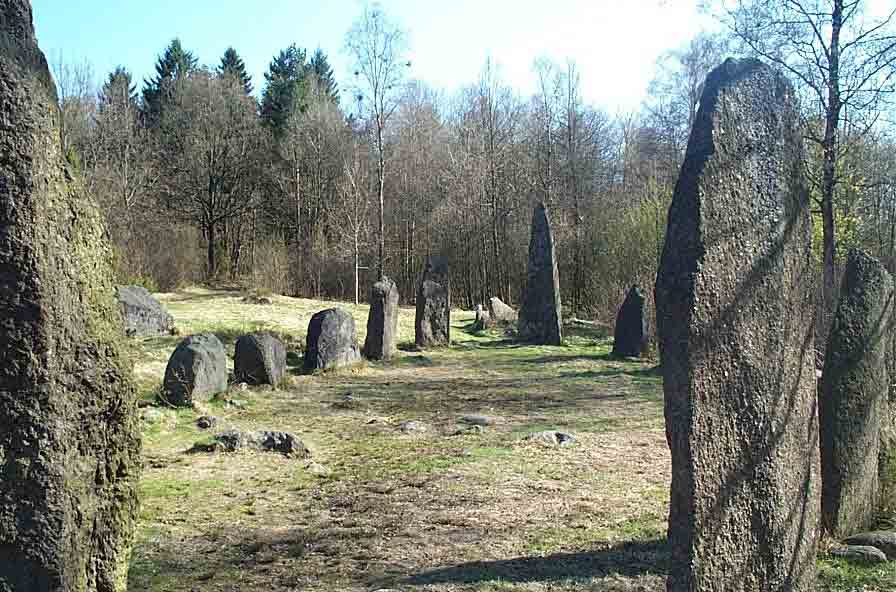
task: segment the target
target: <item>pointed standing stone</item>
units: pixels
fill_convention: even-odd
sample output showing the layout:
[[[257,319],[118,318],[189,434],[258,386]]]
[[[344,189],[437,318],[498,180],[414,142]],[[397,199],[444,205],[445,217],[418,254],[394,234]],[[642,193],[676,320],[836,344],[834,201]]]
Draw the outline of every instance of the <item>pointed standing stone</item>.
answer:
[[[620,357],[639,357],[644,352],[648,335],[645,310],[645,299],[640,290],[637,286],[633,286],[628,293],[617,315],[614,333],[614,342],[612,355]]]
[[[449,269],[447,261],[439,257],[432,257],[427,263],[417,293],[415,324],[415,344],[422,348],[443,346],[450,345],[450,280]]]
[[[552,232],[545,205],[541,202],[534,210],[531,228],[527,281],[521,300],[518,323],[519,336],[523,340],[537,344],[558,345],[562,344],[562,317],[558,269]]]
[[[372,286],[370,298],[370,307],[363,353],[366,358],[373,360],[387,360],[393,357],[397,350],[399,295],[396,284],[388,278],[384,277]]]
[[[30,3],[25,0],[0,0],[0,589],[7,591],[124,591],[126,586],[129,553],[137,514],[136,489],[140,466],[136,400],[129,361],[122,348],[124,330],[112,282],[112,253],[98,208],[62,154],[56,91],[44,57],[35,40]]]
[[[854,250],[849,253],[840,293],[840,299],[827,344],[820,396],[822,481],[822,522],[827,531],[837,538],[854,534],[873,526],[879,497],[878,455],[880,450],[881,422],[886,415],[889,383],[885,357],[886,349],[885,337],[891,331],[894,290],[893,280],[880,262],[863,252]]]
[[[706,590],[804,592],[814,589],[820,482],[813,344],[814,318],[809,197],[804,177],[803,138],[795,93],[787,79],[758,60],[728,60],[708,76],[669,213],[667,235],[656,286],[659,342],[664,379],[666,432],[672,458],[669,534],[671,557],[667,589],[671,592]]]

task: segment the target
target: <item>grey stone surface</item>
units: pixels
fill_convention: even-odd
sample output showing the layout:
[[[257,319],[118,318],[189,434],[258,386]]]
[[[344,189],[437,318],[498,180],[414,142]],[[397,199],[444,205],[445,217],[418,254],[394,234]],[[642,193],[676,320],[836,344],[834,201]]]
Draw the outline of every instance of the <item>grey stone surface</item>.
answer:
[[[555,430],[547,430],[531,434],[525,438],[526,440],[548,446],[553,447],[565,447],[573,444],[576,440],[575,436],[569,433]]]
[[[448,264],[445,259],[438,257],[431,257],[427,263],[418,288],[416,305],[415,326],[415,344],[422,348],[445,346],[450,344],[450,277]]]
[[[843,541],[848,545],[869,546],[876,547],[886,554],[887,558],[896,562],[896,531],[887,531],[881,530],[854,534]]]
[[[125,328],[125,333],[129,336],[144,336],[167,335],[171,333],[174,327],[173,318],[160,302],[147,290],[140,286],[117,286],[117,297]]]
[[[223,345],[214,334],[207,333],[188,336],[182,340],[171,355],[165,372],[161,396],[164,402],[172,405],[186,407],[192,406],[194,402],[206,402],[215,394],[226,391],[228,387],[227,356]]]
[[[234,377],[237,382],[255,386],[260,385],[270,385],[276,387],[282,384],[286,377],[287,362],[285,346],[277,337],[268,332],[258,332],[239,337],[235,345],[234,368]]]
[[[647,319],[645,308],[645,299],[638,286],[633,286],[628,292],[624,301],[617,314],[614,332],[614,341],[612,355],[620,357],[640,357],[646,349],[648,336]]]
[[[357,343],[357,338],[354,318],[347,311],[336,308],[319,311],[312,318],[309,324],[307,335],[304,359],[304,368],[306,372],[318,370],[332,369],[350,366],[360,362],[361,358]]]
[[[517,311],[505,303],[498,297],[492,297],[489,301],[488,310],[491,323],[497,324],[508,323],[516,323],[518,320],[518,315]]]
[[[387,360],[393,357],[397,351],[398,330],[399,293],[395,282],[385,277],[373,285],[370,296],[370,307],[367,325],[367,330],[363,352],[365,357],[372,360]]]
[[[129,357],[123,343],[124,329],[114,292],[112,254],[100,209],[86,189],[78,170],[67,163],[61,143],[56,89],[45,58],[35,39],[30,2],[23,0],[1,0],[0,5],[0,324],[0,586],[0,590],[11,592],[42,591],[123,591],[126,584],[129,552],[137,516],[137,484],[140,472],[139,423]]]
[[[819,410],[820,414],[822,483],[822,524],[835,537],[846,536],[873,527],[876,518],[880,488],[878,469],[882,418],[886,415],[889,383],[886,362],[886,337],[892,329],[894,287],[892,278],[880,262],[862,251],[853,250],[849,252],[840,290],[840,298],[828,339],[820,390]]]
[[[702,590],[807,592],[814,589],[820,494],[817,409],[814,369],[812,265],[809,195],[804,177],[803,135],[795,92],[784,76],[757,60],[728,60],[708,75],[669,213],[666,240],[656,284],[658,332],[664,382],[666,434],[673,458],[669,524],[670,566],[667,588],[671,592]]]
[[[562,341],[562,315],[558,269],[553,236],[547,210],[545,204],[540,204],[535,207],[532,220],[526,285],[523,291],[518,320],[518,330],[520,339],[531,343],[548,345],[560,345]]]
[[[887,556],[880,550],[872,546],[866,546],[850,545],[844,547],[832,549],[831,555],[838,558],[845,559],[852,562],[867,564],[878,564],[887,562]]]
[[[215,444],[211,447],[212,451],[231,452],[237,452],[241,450],[254,450],[279,453],[291,457],[307,458],[311,456],[311,452],[300,439],[291,433],[279,431],[260,431],[246,432],[238,430],[228,430],[215,435]]]
[[[476,305],[474,321],[472,328],[475,331],[484,331],[490,324],[490,313],[480,304]]]

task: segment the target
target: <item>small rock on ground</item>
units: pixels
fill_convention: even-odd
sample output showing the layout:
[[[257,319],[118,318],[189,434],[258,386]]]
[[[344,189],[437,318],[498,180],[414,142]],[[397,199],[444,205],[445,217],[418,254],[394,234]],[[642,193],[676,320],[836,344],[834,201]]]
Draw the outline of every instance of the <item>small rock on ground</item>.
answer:
[[[235,452],[244,449],[278,452],[287,456],[307,458],[311,455],[310,451],[301,440],[287,432],[271,431],[244,432],[237,430],[228,430],[218,434],[214,437],[215,443],[211,448],[216,451]]]
[[[475,414],[461,416],[458,420],[459,422],[479,426],[493,426],[502,422],[503,418],[492,416]]]
[[[554,447],[564,447],[570,445],[576,441],[576,438],[571,434],[564,432],[553,430],[548,430],[532,434],[526,437],[526,441],[531,441]]]
[[[217,424],[218,420],[217,417],[211,416],[201,416],[196,421],[196,426],[200,429],[204,430],[214,428]]]
[[[398,426],[399,431],[406,433],[418,433],[425,432],[429,431],[429,426],[422,422],[412,420],[403,422]]]
[[[850,545],[845,547],[833,549],[831,555],[838,558],[845,559],[852,562],[871,564],[883,563],[887,561],[887,556],[879,549],[872,546],[854,545]]]

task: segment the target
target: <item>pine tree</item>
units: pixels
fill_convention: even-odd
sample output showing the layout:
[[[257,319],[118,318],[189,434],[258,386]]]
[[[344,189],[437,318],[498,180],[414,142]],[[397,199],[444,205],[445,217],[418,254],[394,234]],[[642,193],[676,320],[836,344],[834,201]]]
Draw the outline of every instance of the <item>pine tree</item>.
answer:
[[[175,38],[158,58],[155,66],[156,76],[149,80],[144,80],[143,99],[144,116],[147,123],[152,126],[156,125],[158,121],[165,102],[170,99],[174,91],[175,83],[182,78],[187,76],[196,69],[198,61],[193,53],[184,49],[179,39]]]
[[[295,109],[304,110],[304,84],[309,65],[306,62],[306,51],[293,44],[278,54],[269,65],[269,70],[265,75],[266,85],[262,94],[261,113],[263,121],[277,134],[281,133],[288,118]]]
[[[109,73],[106,81],[101,88],[99,98],[99,108],[101,111],[107,106],[114,103],[121,104],[126,100],[129,105],[136,107],[138,99],[136,87],[132,80],[132,75],[127,69],[122,66],[117,66],[113,71]]]
[[[244,62],[233,47],[229,47],[225,52],[221,60],[220,66],[218,68],[218,73],[224,76],[230,75],[238,79],[243,86],[246,95],[251,95],[254,89],[251,81],[251,77],[248,73]]]
[[[321,88],[338,104],[339,94],[338,86],[335,79],[333,70],[328,61],[326,54],[318,47],[309,63],[309,69],[316,77]]]

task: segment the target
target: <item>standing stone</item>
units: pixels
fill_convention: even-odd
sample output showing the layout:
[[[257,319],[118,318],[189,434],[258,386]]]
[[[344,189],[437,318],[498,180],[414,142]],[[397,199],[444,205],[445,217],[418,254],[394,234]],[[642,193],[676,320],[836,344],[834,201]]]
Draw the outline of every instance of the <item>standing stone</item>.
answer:
[[[637,286],[632,286],[617,314],[612,355],[620,357],[639,357],[645,351],[648,334],[645,307],[645,299],[640,290]]]
[[[307,372],[349,366],[357,363],[361,360],[357,342],[355,322],[351,314],[344,310],[334,308],[318,312],[312,318],[309,324],[306,340],[306,349],[304,359],[304,368]]]
[[[701,590],[802,592],[814,589],[820,483],[813,344],[814,318],[809,197],[803,173],[803,138],[795,92],[784,76],[757,60],[728,60],[708,76],[669,213],[666,240],[656,284],[659,341],[664,379],[666,433],[673,460],[668,538],[671,556],[667,589],[672,592]]]
[[[388,278],[384,277],[372,286],[370,298],[370,307],[367,325],[367,331],[363,351],[366,358],[373,360],[387,360],[393,357],[397,350],[398,328],[399,295],[396,284]]]
[[[472,329],[475,331],[484,331],[490,324],[490,314],[481,304],[477,304],[475,311],[475,316]]]
[[[236,342],[234,361],[234,375],[236,383],[244,383],[255,386],[260,385],[267,385],[278,386],[285,380],[287,358],[286,349],[283,342],[269,332],[258,332],[239,337]]]
[[[30,3],[25,0],[0,0],[0,590],[15,592],[38,591],[124,591],[126,586],[129,553],[136,521],[140,442],[130,363],[123,351],[123,328],[112,281],[112,254],[98,207],[62,153],[56,92],[46,61],[35,40]]]
[[[537,344],[558,345],[562,344],[562,318],[558,269],[552,232],[545,205],[541,203],[535,208],[532,221],[530,242],[527,281],[521,300],[518,324],[519,337],[523,340]]]
[[[513,308],[506,304],[499,297],[492,297],[489,301],[489,311],[490,321],[495,324],[508,323],[514,323],[518,321],[518,314]]]
[[[212,395],[227,390],[228,381],[226,352],[223,345],[215,335],[208,333],[185,337],[178,345],[170,357],[165,372],[162,391],[162,400],[170,405],[189,407],[195,402],[206,402]]]
[[[119,305],[124,322],[125,332],[128,336],[143,336],[168,335],[172,331],[174,324],[172,316],[150,292],[141,286],[118,286],[117,295]]]
[[[863,252],[854,250],[849,253],[840,293],[840,299],[827,344],[820,396],[822,483],[822,522],[826,530],[836,537],[848,536],[873,526],[879,495],[878,461],[880,448],[881,419],[887,413],[888,377],[885,356],[885,339],[892,327],[891,322],[894,291],[893,280],[880,262]]]
[[[417,293],[415,324],[415,344],[419,347],[433,347],[450,345],[450,281],[447,261],[438,257],[432,257],[427,263]]]

